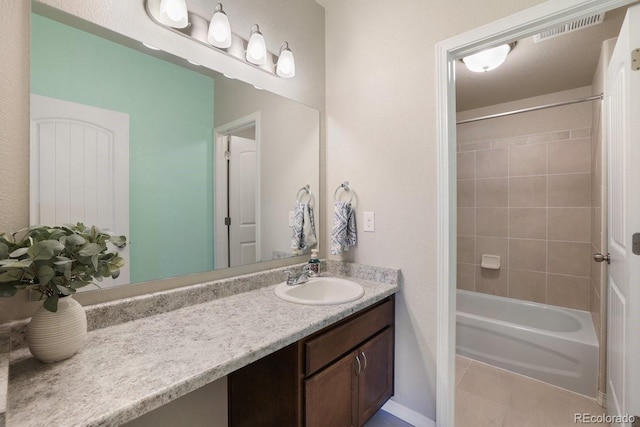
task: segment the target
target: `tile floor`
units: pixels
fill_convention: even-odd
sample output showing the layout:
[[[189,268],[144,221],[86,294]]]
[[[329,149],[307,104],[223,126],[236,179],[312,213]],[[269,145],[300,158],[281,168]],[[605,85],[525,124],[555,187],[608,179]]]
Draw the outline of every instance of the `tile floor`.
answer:
[[[566,427],[579,425],[602,426],[609,424],[580,424],[574,422],[574,413],[588,413],[600,416],[605,411],[594,400],[568,391],[461,356],[456,356],[456,404],[455,427],[477,427],[492,426],[515,427]]]
[[[364,427],[413,427],[412,425],[388,413],[381,409],[366,423]]]

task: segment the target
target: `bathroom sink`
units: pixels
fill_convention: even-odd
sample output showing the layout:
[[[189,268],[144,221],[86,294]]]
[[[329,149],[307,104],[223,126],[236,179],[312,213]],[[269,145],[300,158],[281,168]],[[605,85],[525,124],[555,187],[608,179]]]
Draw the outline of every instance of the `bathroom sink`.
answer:
[[[284,300],[300,304],[315,305],[328,305],[339,304],[354,301],[360,298],[364,295],[364,288],[359,284],[350,280],[332,277],[316,277],[303,284],[290,286],[285,281],[276,286],[275,291],[276,296]]]

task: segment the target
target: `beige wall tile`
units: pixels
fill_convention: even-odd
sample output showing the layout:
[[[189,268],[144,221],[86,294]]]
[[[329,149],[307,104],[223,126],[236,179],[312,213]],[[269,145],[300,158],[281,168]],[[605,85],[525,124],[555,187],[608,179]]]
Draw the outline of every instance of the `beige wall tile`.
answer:
[[[509,242],[509,268],[522,270],[542,272],[546,272],[546,242],[543,240],[532,240],[510,239]]]
[[[591,142],[589,138],[552,142],[548,143],[549,156],[548,173],[552,174],[569,173],[591,172]]]
[[[475,152],[462,152],[457,154],[457,179],[475,179],[475,171],[476,167]]]
[[[507,237],[508,225],[508,208],[476,208],[476,233],[480,236]]]
[[[509,208],[509,237],[516,238],[546,239],[547,229],[547,208]]]
[[[457,261],[460,263],[467,263],[472,264],[474,261],[475,241],[475,237],[469,236],[459,236],[457,239]]]
[[[492,145],[491,141],[486,141],[482,142],[464,144],[460,144],[459,146],[461,152],[470,151],[489,149],[493,146]]]
[[[484,237],[477,236],[476,239],[475,264],[480,265],[482,254],[496,255],[500,256],[500,260],[501,268],[505,268],[508,264],[508,239],[504,238]]]
[[[476,179],[476,206],[481,207],[507,207],[508,201],[508,178],[490,178],[488,179]]]
[[[546,207],[547,203],[547,176],[536,176],[534,177],[529,177],[509,178],[509,207]]]
[[[548,206],[553,207],[591,207],[591,173],[584,174],[558,175],[550,175],[548,185]]]
[[[527,138],[525,137],[522,137],[518,138],[510,138],[506,139],[494,140],[492,143],[492,147],[495,148],[503,148],[511,146],[519,145],[523,145],[527,143]]]
[[[563,274],[584,277],[590,277],[592,257],[590,243],[580,243],[556,242],[548,241],[547,258],[547,272],[552,273]]]
[[[457,180],[457,202],[459,207],[475,207],[475,180]]]
[[[457,266],[457,288],[460,289],[474,291],[475,289],[474,283],[475,265],[458,263]]]
[[[477,264],[475,275],[475,291],[504,297],[508,296],[508,275],[506,267],[498,270],[490,270],[482,268]]]
[[[555,240],[579,242],[591,242],[591,208],[548,208],[548,240]]]
[[[495,149],[479,151],[476,152],[476,178],[483,178],[506,177],[508,174],[508,148],[501,148],[499,149]]]
[[[591,128],[585,128],[581,129],[575,129],[570,131],[570,135],[571,139],[585,138],[591,136]]]
[[[590,296],[590,279],[570,276],[564,276],[552,274],[547,274],[547,300],[548,304],[582,310],[589,310],[590,306],[589,298]]]
[[[560,132],[554,132],[532,135],[528,135],[528,144],[531,144],[545,142],[563,140],[570,138],[570,131],[562,131]]]
[[[459,207],[457,210],[457,235],[475,235],[475,208],[471,208]]]
[[[514,146],[509,148],[509,176],[543,175],[547,173],[547,144],[534,144],[530,145]]]
[[[602,219],[601,216],[602,212],[601,208],[591,208],[591,239],[592,245],[598,250],[596,251],[601,251],[601,248],[607,243],[603,241],[603,226],[601,223]]]
[[[508,296],[512,298],[543,303],[546,303],[546,273],[529,271],[517,270],[510,269],[509,272]]]

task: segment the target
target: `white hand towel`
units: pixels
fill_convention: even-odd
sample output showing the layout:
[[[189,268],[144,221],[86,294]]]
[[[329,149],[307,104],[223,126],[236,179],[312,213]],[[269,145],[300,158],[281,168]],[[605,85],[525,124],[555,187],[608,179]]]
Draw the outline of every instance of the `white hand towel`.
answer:
[[[331,254],[336,255],[340,254],[344,251],[348,251],[350,246],[354,246],[357,242],[356,224],[355,219],[355,214],[350,202],[342,201],[337,201],[334,206],[334,211],[332,235],[331,250]]]

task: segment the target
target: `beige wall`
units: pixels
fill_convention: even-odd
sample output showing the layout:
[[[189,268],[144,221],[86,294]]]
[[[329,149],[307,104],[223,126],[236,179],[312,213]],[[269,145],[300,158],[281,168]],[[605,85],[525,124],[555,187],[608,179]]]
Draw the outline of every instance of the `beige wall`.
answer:
[[[141,6],[143,1],[89,0],[42,0],[40,3],[58,8],[76,17],[93,22],[110,30],[138,40],[142,40],[179,56],[186,56],[199,63],[232,75],[242,80],[303,103],[323,112],[325,102],[324,9],[313,0],[256,2],[252,0],[237,0],[224,7],[236,32],[240,33],[258,21],[270,51],[277,52],[282,41],[288,40],[296,56],[297,76],[293,79],[277,79],[204,46],[192,42],[178,35],[165,31],[149,20]],[[0,28],[3,33],[0,39],[3,57],[0,66],[0,231],[18,230],[28,225],[29,109],[29,81],[30,1],[0,0]],[[106,301],[161,289],[153,283],[83,293],[78,299],[84,304]],[[25,292],[11,299],[0,299],[0,323],[30,316],[41,303],[28,303]],[[321,122],[320,170],[324,170],[324,126]],[[321,226],[325,218],[319,214]],[[324,183],[321,176],[320,187]]]
[[[467,135],[481,134],[483,139],[469,139],[458,145],[458,288],[502,296],[584,310],[590,308],[591,177],[590,104],[578,104],[564,107],[459,125],[460,133]],[[536,102],[540,105],[549,103],[551,98],[569,100],[591,95],[591,87],[511,103],[490,108],[502,112]],[[482,254],[499,255],[501,259],[500,270],[480,268]],[[466,117],[486,115],[485,107],[483,111],[465,112]],[[527,123],[527,134],[523,134],[522,123]]]
[[[592,191],[591,204],[592,216],[592,253],[605,253],[607,248],[606,235],[607,226],[606,203],[607,199],[606,190],[607,174],[605,150],[603,143],[605,137],[604,130],[604,110],[601,104],[594,103],[592,109],[593,131],[591,136],[592,162],[592,179],[591,183]],[[591,293],[590,298],[591,304],[590,309],[600,344],[599,371],[599,390],[602,395],[606,393],[606,319],[607,296],[606,285],[606,271],[605,264],[592,262],[591,267]],[[598,94],[604,91],[606,69],[615,45],[615,38],[603,42],[597,68],[592,83],[593,93]]]
[[[401,292],[397,298],[396,333],[396,369],[395,402],[435,420],[436,361],[436,226],[435,43],[542,2],[537,0],[499,0],[490,2],[435,0],[408,0],[392,3],[381,0],[329,0],[326,7],[327,116],[327,199],[332,200],[334,189],[346,179],[357,194],[358,245],[343,257],[361,263],[401,268],[402,272]],[[375,233],[363,233],[362,211],[375,211],[376,229]],[[327,218],[331,218],[333,206],[327,205]]]

